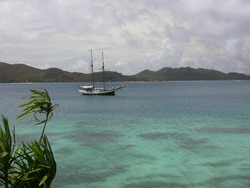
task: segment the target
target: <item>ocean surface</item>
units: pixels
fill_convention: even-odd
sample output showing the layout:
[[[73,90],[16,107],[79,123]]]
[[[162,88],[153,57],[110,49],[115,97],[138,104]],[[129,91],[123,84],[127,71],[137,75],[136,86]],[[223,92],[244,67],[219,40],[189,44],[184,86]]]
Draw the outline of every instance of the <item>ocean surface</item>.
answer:
[[[55,111],[53,119],[49,122],[46,131],[52,146],[58,166],[58,171],[52,187],[57,188],[170,188],[180,187],[201,188],[250,188],[250,81],[181,81],[177,82],[129,82],[127,88],[117,91],[115,96],[84,96],[78,93],[79,83],[21,84],[0,84],[0,113],[8,117],[11,124],[15,126],[18,141],[27,141],[39,138],[43,127],[32,125],[36,122],[31,115],[19,120],[14,119],[22,112],[17,106],[26,102],[20,97],[29,96],[29,89],[48,89],[54,103],[61,104]],[[124,83],[108,83],[109,86],[116,86]]]

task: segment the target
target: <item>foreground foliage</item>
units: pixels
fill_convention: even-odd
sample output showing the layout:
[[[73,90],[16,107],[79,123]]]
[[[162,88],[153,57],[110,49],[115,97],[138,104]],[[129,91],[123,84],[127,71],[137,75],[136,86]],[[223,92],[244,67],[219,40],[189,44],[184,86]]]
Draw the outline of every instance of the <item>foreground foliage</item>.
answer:
[[[51,184],[56,174],[56,163],[48,140],[46,136],[44,136],[41,142],[39,142],[35,141],[30,144],[23,144],[21,150],[20,154],[17,159],[16,162],[17,167],[22,170],[17,172],[17,178],[14,184],[15,187],[39,187],[37,186],[46,187],[50,187]]]
[[[15,156],[16,151],[15,150],[15,135],[14,130],[12,134],[11,133],[9,127],[8,119],[2,116],[3,128],[0,129],[0,184],[2,184],[6,187],[7,187],[12,184],[12,178],[15,174],[14,164],[15,162],[16,157]]]
[[[57,165],[48,139],[44,133],[46,126],[47,122],[51,119],[53,115],[53,110],[59,105],[52,105],[51,100],[49,94],[46,90],[43,91],[31,90],[32,95],[27,98],[31,100],[27,103],[20,107],[26,107],[23,112],[18,118],[20,118],[30,113],[32,113],[38,122],[37,124],[44,124],[42,132],[39,141],[34,141],[30,143],[24,143],[17,145],[15,139],[15,131],[10,131],[8,120],[3,115],[2,118],[3,127],[0,128],[0,185],[2,185],[6,188],[12,187],[15,188],[28,188],[41,187],[46,188],[50,187],[53,180],[56,174]],[[38,114],[42,114],[45,115],[45,118],[41,120],[38,119]]]

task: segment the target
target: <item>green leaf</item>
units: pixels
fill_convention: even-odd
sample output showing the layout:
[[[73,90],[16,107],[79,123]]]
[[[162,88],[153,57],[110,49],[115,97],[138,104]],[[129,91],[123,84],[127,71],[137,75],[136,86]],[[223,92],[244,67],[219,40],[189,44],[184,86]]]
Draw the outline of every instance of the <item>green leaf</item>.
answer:
[[[48,175],[45,175],[40,182],[39,185],[40,186],[48,179]]]
[[[35,172],[43,170],[42,168],[39,168],[28,172],[27,175],[30,174],[34,173]]]
[[[0,158],[2,158],[8,155],[10,153],[3,151],[5,152],[0,153]]]

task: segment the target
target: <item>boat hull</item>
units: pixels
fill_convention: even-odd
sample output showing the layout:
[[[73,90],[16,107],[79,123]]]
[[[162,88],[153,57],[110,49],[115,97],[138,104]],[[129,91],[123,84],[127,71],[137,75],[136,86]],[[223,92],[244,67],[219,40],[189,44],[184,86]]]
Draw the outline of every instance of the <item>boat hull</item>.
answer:
[[[91,91],[79,90],[80,93],[84,95],[105,95],[114,96],[115,94],[115,90],[100,91]]]

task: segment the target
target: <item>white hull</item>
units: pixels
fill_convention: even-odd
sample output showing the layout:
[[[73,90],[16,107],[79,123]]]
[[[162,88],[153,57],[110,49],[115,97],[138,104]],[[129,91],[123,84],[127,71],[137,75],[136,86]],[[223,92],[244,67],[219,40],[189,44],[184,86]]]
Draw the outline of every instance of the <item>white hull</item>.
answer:
[[[87,90],[81,89],[78,91],[84,95],[113,95],[115,94],[115,90],[103,90],[99,89]]]
[[[108,89],[98,88],[94,88],[94,86],[80,86],[80,88],[79,92],[83,94],[84,95],[115,95],[115,90],[121,89],[126,87],[126,84],[124,84],[124,85],[116,87],[116,88],[113,87]]]

